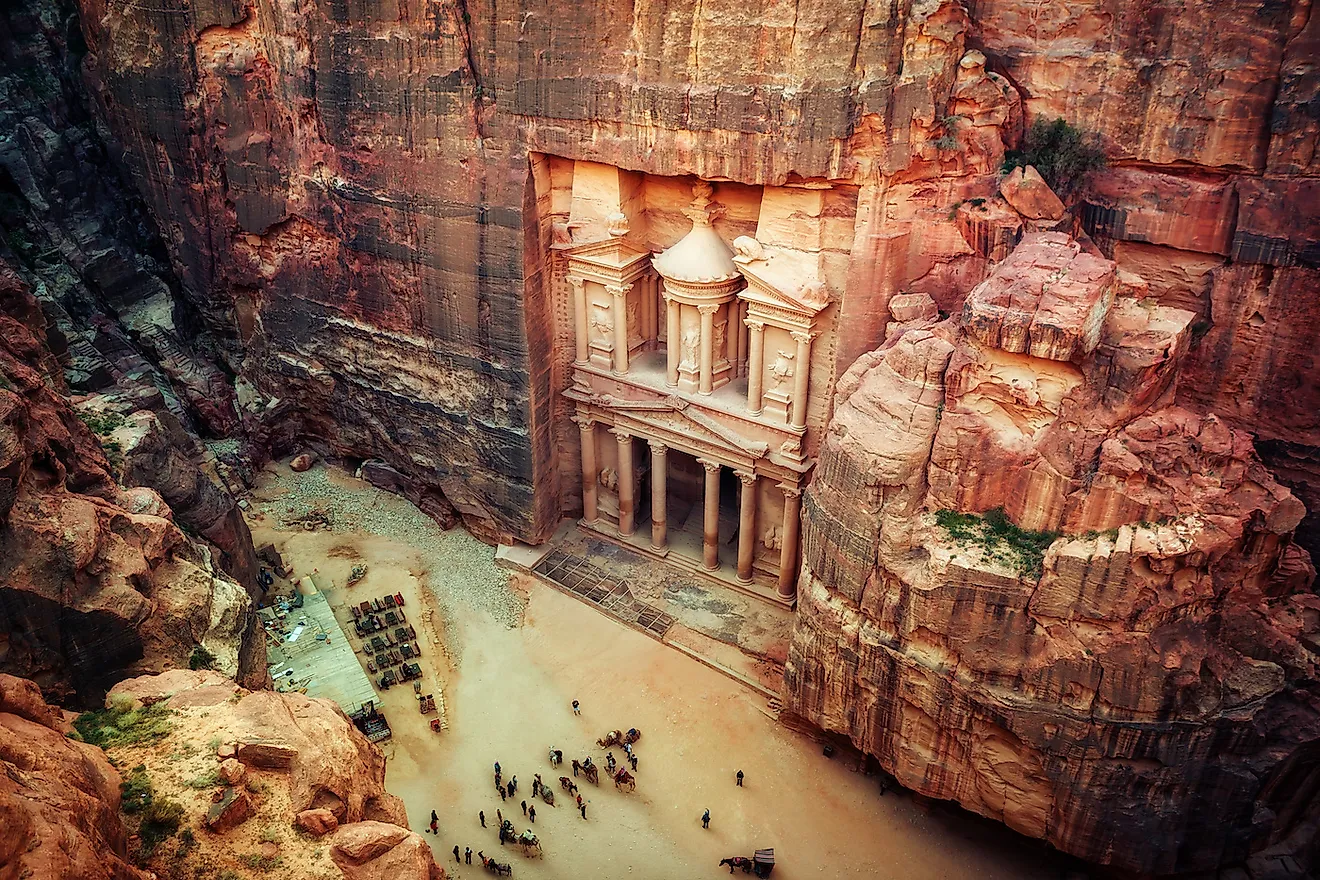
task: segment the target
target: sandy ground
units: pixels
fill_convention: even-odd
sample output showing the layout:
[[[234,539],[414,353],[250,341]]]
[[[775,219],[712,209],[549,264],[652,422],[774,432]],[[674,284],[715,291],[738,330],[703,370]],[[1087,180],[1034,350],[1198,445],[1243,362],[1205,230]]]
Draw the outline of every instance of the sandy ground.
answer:
[[[481,877],[477,850],[513,864],[516,878],[677,878],[722,876],[719,859],[770,846],[777,851],[775,878],[864,877],[934,880],[938,878],[1056,878],[1059,864],[1037,846],[990,823],[942,809],[926,810],[904,794],[881,797],[874,781],[823,755],[814,740],[779,726],[765,710],[765,699],[728,678],[538,582],[518,578],[527,595],[521,625],[510,627],[479,605],[456,606],[447,597],[456,578],[503,577],[493,564],[493,551],[458,530],[435,537],[462,550],[463,564],[429,571],[426,548],[344,528],[307,533],[282,526],[274,512],[284,492],[278,482],[266,479],[254,494],[251,520],[257,542],[274,541],[301,575],[315,568],[346,621],[346,603],[390,592],[404,592],[410,619],[423,637],[426,690],[443,690],[449,730],[436,735],[416,709],[411,687],[395,687],[381,696],[396,735],[384,748],[389,759],[388,788],[405,800],[414,830],[425,830],[432,808],[440,815],[440,836],[426,835],[451,876]],[[640,728],[638,787],[632,794],[578,780],[588,804],[585,822],[558,788],[557,777],[571,774],[568,761],[590,754],[602,765],[605,753],[593,743],[605,730]],[[536,831],[544,845],[544,859],[528,859],[512,844],[501,849],[494,828],[497,808],[521,830],[529,825],[520,808],[537,772],[557,789],[558,808],[537,801]],[[493,762],[519,781],[518,796],[503,803],[493,787]],[[372,504],[407,504],[350,478],[333,477],[345,489],[381,495]],[[369,575],[360,585],[343,588],[349,569],[358,558],[369,563]],[[474,850],[473,866],[454,865],[453,845]],[[552,769],[545,755],[551,746],[564,750],[565,766]],[[702,830],[700,816],[707,807],[713,815],[710,830]],[[738,768],[746,773],[745,788],[733,784]],[[576,697],[583,704],[580,718],[569,707]],[[462,646],[446,656],[441,645]],[[484,809],[488,828],[477,821]]]

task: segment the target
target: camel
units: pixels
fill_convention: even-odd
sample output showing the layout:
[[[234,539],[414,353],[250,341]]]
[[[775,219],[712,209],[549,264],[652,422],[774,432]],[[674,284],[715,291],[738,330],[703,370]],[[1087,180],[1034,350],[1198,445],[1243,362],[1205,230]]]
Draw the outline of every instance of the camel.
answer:
[[[578,789],[577,785],[568,777],[562,775],[559,780],[562,789],[569,793],[571,795],[576,795]]]
[[[586,779],[594,785],[598,785],[599,783],[598,768],[593,764],[583,765],[583,772]]]
[[[490,872],[500,876],[508,875],[512,875],[512,866],[507,864],[502,864],[495,861],[495,859],[485,857],[483,852],[478,852],[478,855],[484,868]]]
[[[636,785],[634,777],[624,768],[620,768],[614,775],[614,783],[617,789],[621,789],[625,786],[628,786],[628,791],[634,791]]]
[[[543,857],[543,850],[541,845],[537,836],[529,830],[525,830],[518,839],[518,842],[522,847],[525,856],[530,856],[534,853],[536,857]]]

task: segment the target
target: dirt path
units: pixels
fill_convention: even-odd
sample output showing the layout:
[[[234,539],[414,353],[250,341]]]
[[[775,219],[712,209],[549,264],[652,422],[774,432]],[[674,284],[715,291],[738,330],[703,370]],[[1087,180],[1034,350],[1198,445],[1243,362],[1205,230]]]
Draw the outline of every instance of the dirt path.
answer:
[[[816,743],[779,725],[764,712],[764,700],[727,678],[543,585],[531,583],[521,625],[510,627],[502,607],[456,604],[465,587],[455,580],[499,578],[490,549],[455,531],[430,540],[451,542],[465,554],[464,564],[427,571],[427,549],[345,529],[313,533],[290,531],[268,516],[253,523],[257,539],[274,540],[302,573],[314,567],[336,584],[344,584],[354,553],[369,564],[369,576],[359,587],[328,591],[336,606],[385,591],[404,592],[412,616],[430,605],[438,623],[436,637],[461,646],[452,669],[433,643],[424,655],[428,686],[443,681],[450,730],[437,736],[417,712],[410,687],[396,687],[382,696],[396,735],[388,745],[388,787],[406,801],[414,829],[425,829],[432,808],[440,815],[440,836],[428,838],[453,877],[485,876],[474,856],[479,849],[513,864],[516,878],[687,878],[724,876],[718,859],[769,846],[777,851],[775,878],[864,877],[935,880],[1057,877],[1041,850],[989,823],[920,809],[906,796],[880,797],[875,782],[822,755]],[[641,728],[637,792],[621,793],[605,780],[598,789],[579,779],[588,807],[585,822],[557,788],[571,757],[605,758],[594,742],[607,728]],[[529,826],[517,802],[530,797],[534,772],[561,794],[558,808],[538,802],[535,829],[545,848],[544,860],[526,860],[514,846],[500,847],[494,827],[497,808],[520,830]],[[517,797],[502,803],[493,786],[494,761],[520,785]],[[473,866],[454,866],[453,845],[474,849]],[[545,754],[552,745],[565,751],[565,767],[551,769]],[[335,478],[347,490],[376,494],[372,488]],[[283,493],[267,485],[263,501],[278,502]],[[712,828],[703,831],[699,816],[709,807]],[[747,773],[744,789],[733,784],[737,768]],[[574,697],[583,703],[580,718],[570,712]],[[486,811],[488,829],[479,827],[477,811]]]

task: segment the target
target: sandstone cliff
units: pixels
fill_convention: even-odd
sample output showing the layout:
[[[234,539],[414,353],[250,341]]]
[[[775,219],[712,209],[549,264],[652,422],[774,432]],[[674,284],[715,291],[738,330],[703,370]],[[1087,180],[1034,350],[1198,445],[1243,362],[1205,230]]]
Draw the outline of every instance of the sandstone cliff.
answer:
[[[133,867],[127,860],[127,839],[120,815],[120,776],[99,748],[67,739],[59,710],[46,705],[36,684],[0,673],[0,775],[0,875],[39,880],[145,880],[149,875]]]
[[[969,295],[960,316],[936,323],[930,316],[892,327],[884,347],[861,358],[840,382],[836,413],[804,506],[804,555],[799,614],[786,671],[786,709],[851,740],[914,791],[949,799],[1086,859],[1134,871],[1168,873],[1213,869],[1309,824],[1314,836],[1315,745],[1320,733],[1320,604],[1308,555],[1289,541],[1304,508],[1260,463],[1246,434],[1175,404],[1194,314],[1146,298],[1144,285],[1056,232],[1030,236]]]
[[[49,694],[74,703],[97,703],[107,687],[130,670],[146,671],[186,665],[199,645],[212,655],[217,668],[260,682],[266,679],[263,645],[247,593],[214,565],[208,550],[190,541],[174,522],[170,509],[153,489],[118,486],[102,444],[62,395],[62,373],[40,337],[47,323],[22,281],[0,264],[0,647],[0,668],[32,678]]]

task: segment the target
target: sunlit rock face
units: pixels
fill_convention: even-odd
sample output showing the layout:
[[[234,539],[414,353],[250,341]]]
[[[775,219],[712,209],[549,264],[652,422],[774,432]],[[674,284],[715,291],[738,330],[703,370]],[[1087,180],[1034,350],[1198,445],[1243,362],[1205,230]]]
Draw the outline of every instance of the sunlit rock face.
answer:
[[[905,787],[950,800],[1093,861],[1155,874],[1202,870],[1245,858],[1250,846],[1287,837],[1313,802],[1314,746],[1320,734],[1320,607],[1308,554],[1290,541],[1304,507],[1259,461],[1248,434],[1176,404],[1193,313],[1133,297],[1116,278],[1113,262],[1085,254],[1066,235],[1043,233],[1027,237],[968,298],[959,318],[892,325],[886,346],[860,359],[840,382],[834,416],[804,508],[804,564],[786,681],[787,709],[873,753]],[[1063,534],[1028,548],[1032,530]],[[1003,529],[1004,541],[983,538],[986,522]]]

